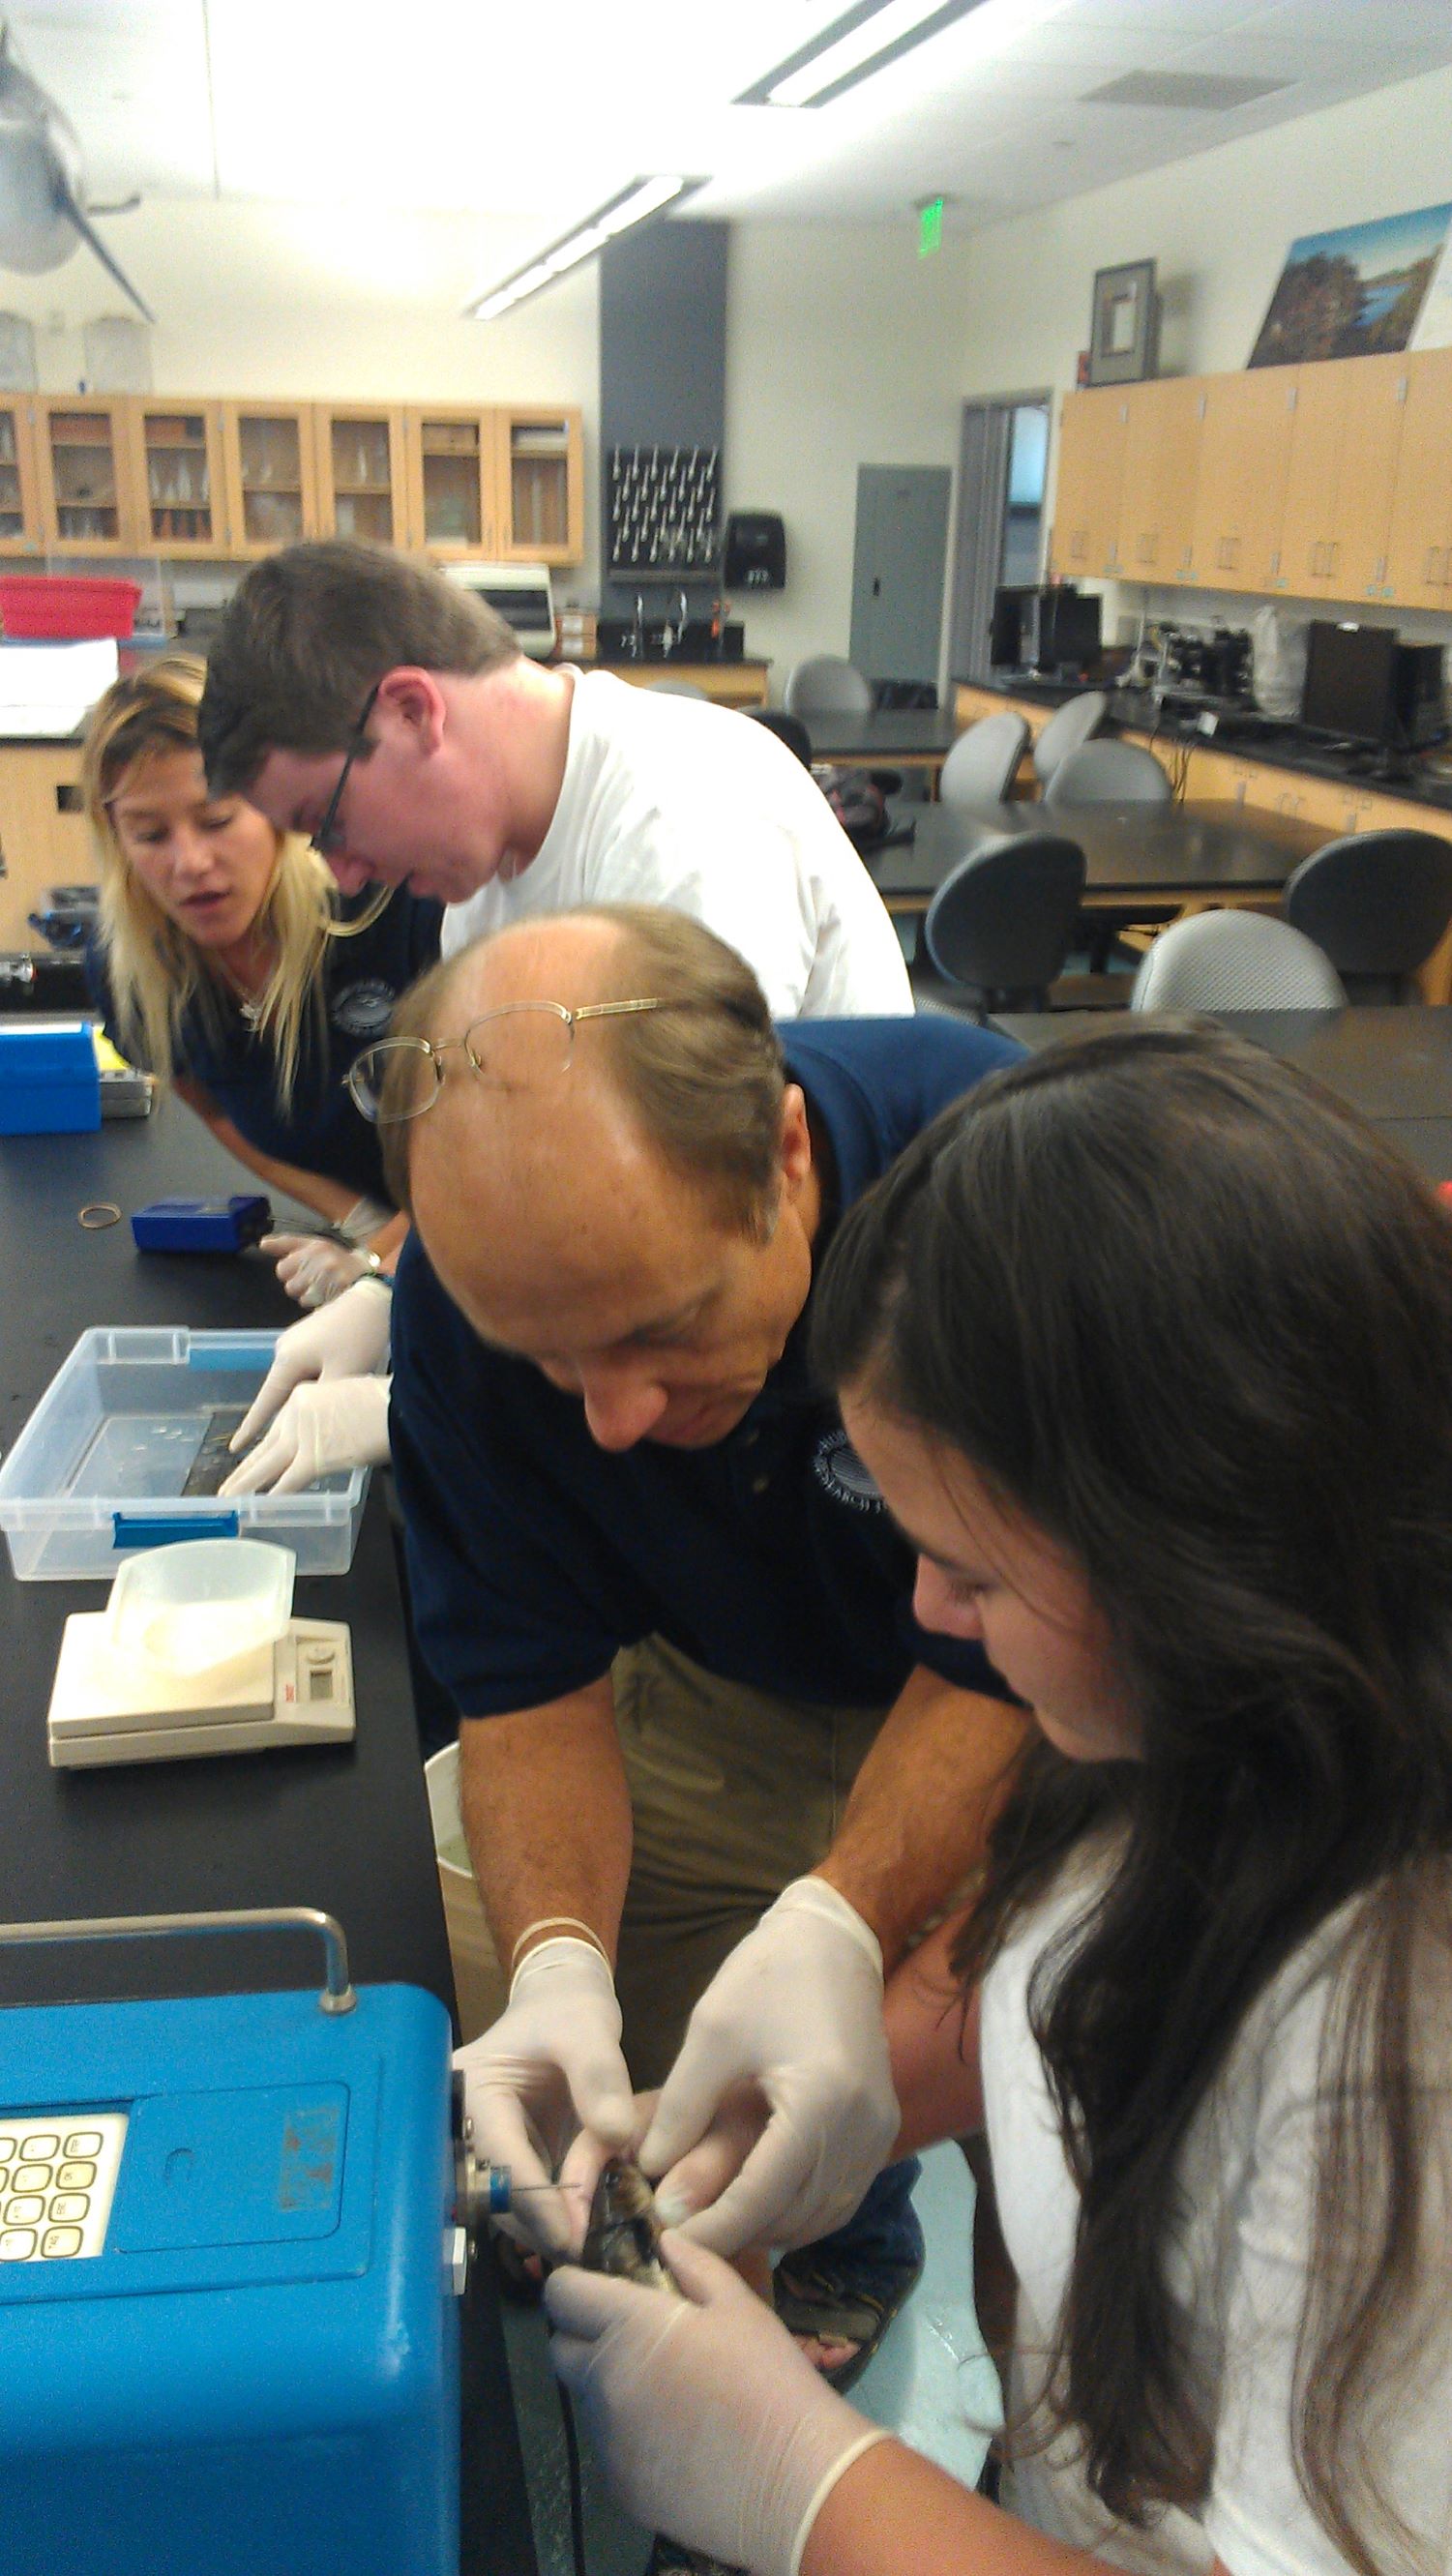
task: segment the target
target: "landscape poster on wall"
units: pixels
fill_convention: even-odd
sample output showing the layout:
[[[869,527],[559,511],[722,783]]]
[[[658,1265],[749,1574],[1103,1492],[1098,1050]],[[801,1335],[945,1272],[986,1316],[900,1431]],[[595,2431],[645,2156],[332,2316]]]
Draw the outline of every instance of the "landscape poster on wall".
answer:
[[[1253,367],[1402,351],[1408,344],[1446,238],[1452,205],[1442,204],[1294,240],[1248,364]]]

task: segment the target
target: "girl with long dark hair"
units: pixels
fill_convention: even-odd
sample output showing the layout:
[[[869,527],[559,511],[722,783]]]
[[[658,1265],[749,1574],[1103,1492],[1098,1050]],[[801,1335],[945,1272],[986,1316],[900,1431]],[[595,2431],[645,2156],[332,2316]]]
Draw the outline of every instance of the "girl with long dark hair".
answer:
[[[844,1221],[816,1292],[815,1349],[857,1451],[919,1554],[918,1618],[982,1642],[1037,1721],[1003,1804],[973,1910],[925,1940],[887,1996],[905,2147],[983,2127],[1016,2291],[1001,2510],[886,2439],[818,2384],[734,2276],[684,2239],[666,2239],[689,2306],[562,2274],[551,2285],[566,2377],[581,2390],[629,2503],[647,2520],[763,2576],[1063,2576],[1099,2561],[1183,2576],[1432,2576],[1452,2552],[1452,1223],[1410,1166],[1313,1084],[1218,1033],[1142,1025],[1046,1052],[955,1104]]]

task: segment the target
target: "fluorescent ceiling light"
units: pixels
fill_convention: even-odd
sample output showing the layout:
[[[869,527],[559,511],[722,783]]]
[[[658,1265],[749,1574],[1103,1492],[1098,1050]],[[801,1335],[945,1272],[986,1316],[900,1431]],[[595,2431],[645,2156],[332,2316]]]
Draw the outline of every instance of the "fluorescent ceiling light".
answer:
[[[464,307],[464,317],[490,321],[584,260],[599,252],[608,242],[705,184],[702,179],[663,175],[635,179],[563,237],[493,288],[482,292]]]
[[[738,96],[734,103],[789,107],[824,106],[981,4],[981,0],[859,0],[811,41]]]

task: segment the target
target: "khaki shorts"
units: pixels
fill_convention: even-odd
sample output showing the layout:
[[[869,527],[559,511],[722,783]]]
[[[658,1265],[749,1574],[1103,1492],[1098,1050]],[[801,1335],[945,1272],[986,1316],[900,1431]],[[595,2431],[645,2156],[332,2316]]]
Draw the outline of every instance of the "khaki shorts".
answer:
[[[835,1837],[856,1774],[886,1711],[799,1703],[713,1676],[655,1637],[617,1657],[613,1675],[617,1720],[633,1811],[635,1844],[616,1969],[627,2060],[637,2088],[660,2084],[677,2054],[691,2008],[723,1960],[785,1885],[819,1863]],[[446,1906],[464,2038],[476,2036],[504,2007],[508,1985],[494,1957],[477,1892],[456,1879],[448,1886]]]

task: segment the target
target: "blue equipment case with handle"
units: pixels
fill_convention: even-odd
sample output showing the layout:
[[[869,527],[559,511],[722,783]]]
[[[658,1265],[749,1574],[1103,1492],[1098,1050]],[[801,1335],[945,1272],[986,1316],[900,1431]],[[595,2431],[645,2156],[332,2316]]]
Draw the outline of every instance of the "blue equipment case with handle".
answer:
[[[328,1988],[181,1999],[12,2007],[0,2017],[0,2299],[0,2530],[5,2564],[83,2576],[457,2576],[459,2561],[459,2298],[464,2268],[451,2123],[451,2031],[443,2005],[416,1987],[349,1987],[341,1936],[329,1917],[284,1909],[252,1915],[0,1927],[0,1941],[313,1924],[330,1944]]]

